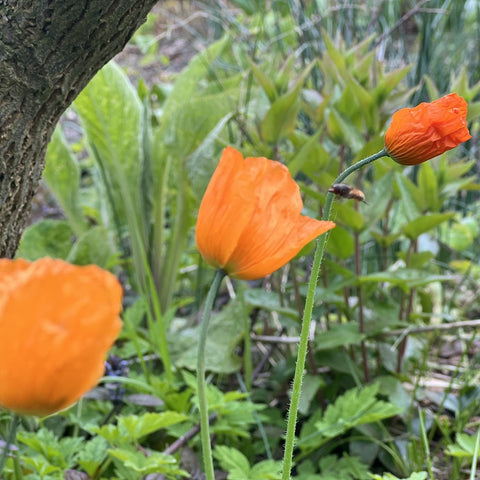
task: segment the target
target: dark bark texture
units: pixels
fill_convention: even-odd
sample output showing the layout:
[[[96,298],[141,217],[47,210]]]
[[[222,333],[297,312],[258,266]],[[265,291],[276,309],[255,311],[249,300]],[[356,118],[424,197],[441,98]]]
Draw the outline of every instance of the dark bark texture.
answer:
[[[127,41],[144,21],[146,16],[157,0],[0,0],[0,257],[12,257],[16,251],[20,237],[29,214],[31,201],[42,174],[47,143],[60,116],[99,69],[124,47]]]

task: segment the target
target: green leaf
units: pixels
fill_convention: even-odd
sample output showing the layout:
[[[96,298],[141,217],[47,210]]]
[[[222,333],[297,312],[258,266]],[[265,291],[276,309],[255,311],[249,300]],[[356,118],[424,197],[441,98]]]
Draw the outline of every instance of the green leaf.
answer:
[[[333,455],[324,456],[319,462],[319,468],[322,474],[321,480],[326,480],[327,478],[331,478],[331,480],[369,480],[370,478],[368,467],[364,464],[363,464],[359,458],[344,453],[342,458],[339,458]],[[331,475],[327,477],[324,475]]]
[[[101,427],[93,426],[90,430],[105,438],[111,445],[123,445],[134,444],[140,439],[156,431],[184,421],[188,418],[185,415],[172,411],[157,413],[146,413],[140,416],[134,415],[119,417],[117,425],[105,425]]]
[[[51,190],[72,226],[72,228],[76,235],[80,235],[87,227],[79,201],[79,184],[80,174],[76,159],[67,144],[60,126],[57,126],[47,147],[46,162],[43,177],[50,190]]]
[[[426,480],[428,477],[427,472],[414,472],[407,478],[400,479],[392,474],[388,473],[382,476],[380,475],[374,474],[370,474],[372,479],[373,480]]]
[[[228,479],[233,480],[251,480],[250,473],[250,465],[246,456],[237,449],[225,446],[216,446],[214,450],[213,454],[223,469],[229,472]]]
[[[438,211],[441,205],[440,203],[437,178],[434,170],[429,162],[425,162],[420,165],[418,173],[418,186],[421,192],[424,203],[424,207],[423,210],[432,211]]]
[[[383,217],[388,205],[392,198],[392,187],[394,174],[393,172],[389,172],[377,181],[371,184],[371,185],[366,192],[366,200],[369,205],[361,204],[360,207],[361,213],[364,215],[366,223],[369,225],[374,225],[379,219]]]
[[[449,212],[445,213],[436,213],[425,215],[421,217],[415,219],[403,226],[402,230],[405,235],[409,238],[413,240],[417,238],[422,234],[432,229],[437,227],[441,224],[450,219],[455,215],[455,212]]]
[[[405,218],[409,221],[417,219],[421,214],[421,208],[422,204],[421,193],[415,185],[407,178],[400,173],[396,173],[395,177],[397,186],[399,187]]]
[[[440,226],[440,241],[447,245],[454,250],[458,252],[462,252],[472,244],[477,236],[472,231],[465,223],[457,221],[453,223]]]
[[[474,454],[476,447],[477,440],[477,436],[468,434],[461,433],[457,433],[455,439],[455,444],[449,444],[445,452],[445,453],[451,456],[465,458],[472,458]]]
[[[297,116],[300,108],[299,95],[301,84],[297,86],[275,100],[267,112],[261,124],[261,131],[263,139],[270,144],[277,144],[282,139],[292,134],[295,128],[297,120]]]
[[[212,315],[209,327],[209,333],[206,345],[206,370],[221,373],[231,373],[237,371],[241,365],[241,360],[235,353],[235,348],[243,337],[244,329],[241,319],[244,311],[240,301],[232,301],[219,313]],[[169,343],[173,363],[179,368],[196,369],[199,332],[199,326],[185,328],[175,334]]]
[[[341,226],[337,225],[334,229],[329,232],[329,238],[326,247],[327,251],[338,258],[345,259],[350,258],[354,251],[354,242],[353,235]]]
[[[247,57],[247,59],[253,74],[259,84],[262,88],[271,103],[275,101],[277,94],[275,84],[268,75],[261,70],[259,66],[254,63],[251,59]]]
[[[87,442],[82,450],[80,450],[77,460],[78,465],[91,477],[93,477],[95,473],[107,457],[108,443],[103,437],[97,436]]]
[[[317,335],[316,334],[315,347],[315,351],[332,349],[340,347],[358,344],[365,339],[365,335],[359,332],[358,324],[353,322],[333,325],[330,329]]]
[[[380,385],[374,384],[361,388],[355,388],[348,391],[344,394],[336,399],[334,403],[328,406],[322,419],[315,423],[315,427],[322,436],[329,438],[335,437],[358,425],[375,422],[385,419],[398,414],[402,411],[395,404],[375,399]]]
[[[363,136],[350,119],[343,115],[333,107],[330,106],[327,119],[327,128],[332,138],[336,143],[341,144],[346,143],[350,148],[354,154],[361,150],[365,142]]]
[[[179,468],[177,460],[172,456],[157,452],[149,452],[148,457],[143,451],[134,451],[123,449],[112,449],[108,451],[111,457],[121,461],[124,466],[142,474],[143,476],[151,473],[168,475],[169,476],[180,475],[186,477],[191,477],[188,473]]]
[[[71,249],[74,235],[69,222],[62,220],[48,220],[42,220],[27,228],[23,233],[19,247],[16,253],[16,258],[24,258],[31,261],[47,256],[54,258],[66,259]]]
[[[139,196],[140,178],[143,151],[141,140],[142,105],[134,88],[123,71],[115,62],[111,61],[101,69],[89,83],[75,101],[74,106],[78,113],[89,142],[94,151],[94,158],[99,161],[112,203],[118,211],[123,212],[126,200],[124,196],[129,196],[132,203]]]
[[[196,149],[190,156],[187,161],[187,168],[190,184],[193,191],[199,202],[203,196],[204,193],[220,158],[218,146],[219,142],[219,136],[231,118],[231,114],[229,113],[219,120],[219,121],[211,131],[204,138]]]
[[[103,268],[111,268],[115,258],[116,254],[110,242],[108,231],[102,227],[98,226],[92,228],[86,232],[79,238],[70,251],[66,260],[77,265],[84,265],[95,264]]]

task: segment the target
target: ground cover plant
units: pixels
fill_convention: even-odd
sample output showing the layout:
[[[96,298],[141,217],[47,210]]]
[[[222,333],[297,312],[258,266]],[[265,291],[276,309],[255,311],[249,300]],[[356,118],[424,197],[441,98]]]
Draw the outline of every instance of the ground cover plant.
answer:
[[[0,428],[4,479],[120,479],[201,478],[309,480],[475,479],[480,447],[478,365],[479,198],[478,194],[479,60],[474,46],[480,20],[477,2],[402,1],[396,2],[317,2],[237,0],[229,3],[161,2],[129,44],[148,68],[139,74],[121,57],[105,66],[80,94],[57,127],[48,148],[41,206],[53,205],[54,216],[44,212],[24,233],[15,261],[4,260],[0,316]],[[165,30],[202,45],[185,66],[153,80],[147,73],[152,65],[168,64]],[[122,329],[119,333],[119,285],[122,284]]]

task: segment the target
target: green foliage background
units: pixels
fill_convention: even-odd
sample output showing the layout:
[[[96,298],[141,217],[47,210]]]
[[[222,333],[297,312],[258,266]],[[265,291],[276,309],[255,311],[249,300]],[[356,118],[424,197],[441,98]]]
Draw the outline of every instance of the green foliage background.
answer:
[[[479,441],[478,339],[474,328],[478,314],[479,248],[478,141],[480,102],[478,43],[480,5],[478,1],[366,2],[235,0],[228,10],[222,1],[200,5],[205,16],[205,47],[184,69],[161,84],[148,85],[140,78],[134,84],[117,62],[106,64],[75,101],[70,114],[79,137],[68,138],[69,119],[60,122],[49,146],[44,181],[63,213],[60,219],[41,219],[26,230],[17,255],[32,260],[49,254],[79,264],[95,263],[118,274],[125,287],[124,331],[112,354],[123,361],[122,368],[114,369],[98,389],[71,409],[44,420],[25,419],[18,437],[19,457],[7,461],[6,479],[61,479],[69,469],[84,472],[90,479],[140,479],[153,472],[168,478],[199,478],[198,402],[194,372],[198,338],[198,313],[214,272],[201,261],[194,242],[195,216],[204,191],[225,145],[236,146],[246,156],[264,156],[284,162],[301,187],[306,214],[319,217],[330,185],[344,168],[383,148],[383,136],[393,111],[455,91],[469,102],[468,121],[473,140],[422,165],[406,168],[384,158],[351,179],[365,194],[367,203],[339,200],[334,204],[336,227],[330,237],[314,312],[316,330],[312,337],[300,411],[294,477],[303,480],[475,478]],[[283,436],[295,356],[294,339],[298,336],[313,244],[288,265],[267,279],[242,285],[228,280],[217,301],[208,340],[209,398],[216,468],[231,480],[279,479]],[[147,62],[164,61],[153,32],[163,13],[161,6],[133,39]],[[193,435],[176,450],[168,447],[192,430]],[[0,427],[6,433],[8,413],[2,412]],[[253,378],[244,378],[250,361],[253,365]],[[253,342],[249,359],[246,338]]]

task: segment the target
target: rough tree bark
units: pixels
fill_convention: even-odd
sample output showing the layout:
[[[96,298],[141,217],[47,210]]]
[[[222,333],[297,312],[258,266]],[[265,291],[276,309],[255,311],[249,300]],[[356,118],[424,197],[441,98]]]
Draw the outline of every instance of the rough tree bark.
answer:
[[[60,116],[97,71],[121,49],[145,19],[148,12],[158,0],[0,0],[0,257],[13,257],[30,210],[31,200],[36,190],[43,170],[46,147],[53,130]]]

